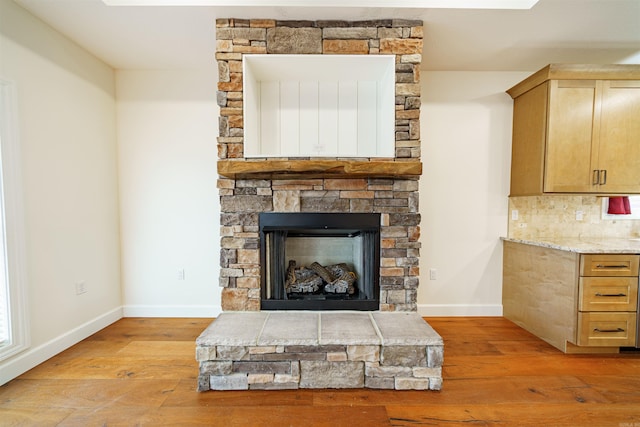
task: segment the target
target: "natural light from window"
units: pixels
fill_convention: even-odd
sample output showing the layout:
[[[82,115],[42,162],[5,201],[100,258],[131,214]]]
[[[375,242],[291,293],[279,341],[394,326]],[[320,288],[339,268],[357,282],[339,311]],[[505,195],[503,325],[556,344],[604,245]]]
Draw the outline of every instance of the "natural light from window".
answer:
[[[620,215],[608,214],[608,209],[609,197],[603,197],[602,204],[602,219],[611,220],[636,220],[640,219],[640,196],[629,196],[630,206],[631,210],[631,214],[625,215]]]
[[[26,277],[24,260],[25,242],[23,222],[24,220],[20,166],[21,162],[19,139],[17,129],[17,91],[15,83],[0,78],[0,362],[25,350],[29,347],[26,305]]]
[[[0,348],[5,346],[10,342],[9,329],[9,310],[7,284],[6,249],[4,212],[2,176],[2,151],[0,150]],[[0,148],[2,147],[1,140],[2,137],[0,133]]]

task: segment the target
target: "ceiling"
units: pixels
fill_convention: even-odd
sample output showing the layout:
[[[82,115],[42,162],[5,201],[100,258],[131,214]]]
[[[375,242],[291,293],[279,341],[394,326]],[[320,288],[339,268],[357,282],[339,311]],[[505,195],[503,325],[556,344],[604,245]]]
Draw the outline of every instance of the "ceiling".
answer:
[[[342,0],[345,7],[267,6],[108,6],[101,0],[14,0],[20,5],[116,69],[158,69],[199,68],[214,65],[216,18],[269,18],[283,20],[321,20],[328,19],[351,20],[386,19],[420,19],[424,21],[424,47],[422,68],[426,70],[459,71],[534,71],[549,63],[640,63],[640,0],[541,0],[531,9],[517,10],[367,7],[348,7],[352,0]]]

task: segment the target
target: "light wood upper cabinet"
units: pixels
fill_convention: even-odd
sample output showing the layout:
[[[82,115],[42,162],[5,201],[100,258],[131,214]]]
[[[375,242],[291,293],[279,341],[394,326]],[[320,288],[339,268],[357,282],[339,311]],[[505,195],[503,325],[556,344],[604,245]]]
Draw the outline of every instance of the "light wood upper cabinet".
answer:
[[[511,181],[511,196],[559,193],[640,194],[640,65],[590,66],[570,66],[550,65],[507,91],[514,99],[513,134]]]
[[[606,191],[613,191],[619,193],[640,193],[640,80],[633,81],[602,81],[602,96],[599,129],[599,150],[598,165],[600,169],[606,171],[606,183],[600,187]]]

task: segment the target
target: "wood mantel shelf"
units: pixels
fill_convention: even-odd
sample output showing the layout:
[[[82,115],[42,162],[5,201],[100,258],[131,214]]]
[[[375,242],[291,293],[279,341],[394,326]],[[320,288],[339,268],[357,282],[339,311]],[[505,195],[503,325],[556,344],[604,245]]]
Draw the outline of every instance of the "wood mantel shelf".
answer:
[[[287,179],[310,178],[395,178],[399,177],[410,178],[418,178],[422,173],[422,162],[415,160],[400,161],[388,160],[263,160],[256,161],[241,159],[236,160],[219,160],[217,168],[220,176],[235,179]]]

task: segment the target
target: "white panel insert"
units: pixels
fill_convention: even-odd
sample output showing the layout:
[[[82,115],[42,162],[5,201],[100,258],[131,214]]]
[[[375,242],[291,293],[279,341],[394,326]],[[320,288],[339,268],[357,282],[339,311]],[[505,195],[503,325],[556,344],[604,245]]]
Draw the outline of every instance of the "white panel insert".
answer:
[[[377,143],[377,133],[378,129],[377,118],[378,114],[377,103],[377,86],[375,81],[359,81],[357,91],[357,106],[358,104],[357,125],[358,130],[357,139],[357,154],[368,157],[375,156],[378,150]]]
[[[246,157],[395,157],[395,55],[243,55],[244,101],[244,152]]]
[[[281,137],[280,128],[280,86],[279,82],[263,82],[258,85],[259,89],[259,97],[258,112],[259,118],[257,135],[259,136],[259,150],[266,155],[276,156],[280,153],[281,149],[280,141]]]
[[[300,85],[298,81],[280,81],[280,152],[291,153],[292,156],[298,156],[300,152],[300,134],[299,130],[300,124]]]
[[[310,155],[321,156],[325,153],[338,153],[338,122],[339,118],[338,111],[338,82],[319,82],[318,86],[319,90],[319,112],[318,116],[319,130],[318,145],[314,149]]]
[[[338,88],[338,156],[345,157],[351,156],[358,157],[358,135],[359,131],[358,120],[358,116],[360,111],[358,107],[358,81],[340,81]]]
[[[302,128],[305,132],[299,135],[299,139],[300,143],[299,152],[306,153],[320,153],[323,151],[319,145],[319,86],[318,82],[300,82],[300,122],[298,128],[298,133]]]

